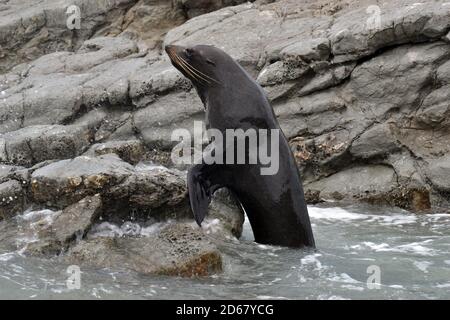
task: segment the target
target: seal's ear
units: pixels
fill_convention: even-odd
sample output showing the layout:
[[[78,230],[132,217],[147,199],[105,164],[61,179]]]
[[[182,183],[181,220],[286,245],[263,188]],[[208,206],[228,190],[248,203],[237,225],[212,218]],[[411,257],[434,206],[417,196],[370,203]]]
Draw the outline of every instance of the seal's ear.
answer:
[[[217,66],[216,65],[213,61],[208,58],[206,60],[207,63],[213,66]]]
[[[188,171],[187,181],[190,201],[191,208],[193,212],[196,223],[200,226],[207,214],[210,201],[213,194],[221,185],[215,181],[220,181],[219,177],[216,177],[219,171],[216,170],[216,166],[212,165],[201,164],[193,167]]]

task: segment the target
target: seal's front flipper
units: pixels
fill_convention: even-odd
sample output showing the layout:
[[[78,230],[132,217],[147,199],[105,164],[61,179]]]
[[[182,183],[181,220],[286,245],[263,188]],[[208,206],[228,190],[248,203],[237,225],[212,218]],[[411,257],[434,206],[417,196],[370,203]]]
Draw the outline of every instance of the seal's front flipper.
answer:
[[[210,201],[214,192],[223,185],[220,181],[218,166],[214,165],[199,164],[191,168],[188,172],[187,181],[191,208],[194,214],[194,217],[198,225],[201,226],[201,224],[207,214]]]

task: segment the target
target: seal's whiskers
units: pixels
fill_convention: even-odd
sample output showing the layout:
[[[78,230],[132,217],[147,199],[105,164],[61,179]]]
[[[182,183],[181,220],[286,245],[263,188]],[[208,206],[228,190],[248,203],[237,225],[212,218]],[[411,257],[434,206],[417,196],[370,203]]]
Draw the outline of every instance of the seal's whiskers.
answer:
[[[203,77],[199,74],[194,71],[195,69],[178,56],[177,55],[178,61],[179,61],[181,65],[185,67],[184,69],[186,70],[186,68],[192,73],[196,76],[194,77],[201,82],[203,82],[202,81],[207,83],[210,84],[210,81],[209,81]]]
[[[181,64],[186,68],[190,70],[196,77],[195,78],[201,82],[202,81],[207,83],[210,84],[210,81],[207,81],[209,80],[203,77],[197,72],[194,70],[197,70],[187,63],[187,62],[177,55],[177,58],[180,64]]]
[[[172,53],[171,52],[170,56],[175,63],[179,66],[189,75],[194,79],[201,81],[200,79],[185,67],[179,59],[179,58],[176,54]]]
[[[180,59],[192,69],[199,74],[204,77],[208,79],[217,83],[218,84],[220,84],[220,82],[213,78],[203,73],[191,65],[186,61],[183,58],[179,57],[179,59]]]

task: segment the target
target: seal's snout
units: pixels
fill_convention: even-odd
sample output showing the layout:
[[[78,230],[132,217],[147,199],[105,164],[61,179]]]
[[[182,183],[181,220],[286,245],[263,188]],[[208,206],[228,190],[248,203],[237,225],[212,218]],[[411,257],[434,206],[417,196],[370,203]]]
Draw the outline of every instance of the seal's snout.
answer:
[[[175,54],[177,55],[184,50],[184,48],[180,46],[172,45],[166,45],[165,48],[166,53],[170,55],[171,54]]]
[[[192,48],[175,45],[166,45],[164,48],[173,66],[183,73],[183,75],[192,81],[196,84],[205,86],[213,83],[220,84],[220,82],[215,79],[208,74],[210,71],[206,70],[202,70],[201,59],[202,59],[201,54],[195,55],[196,51]]]
[[[166,45],[165,48],[165,50],[167,54],[171,54],[173,51],[174,50],[174,46],[172,45]]]

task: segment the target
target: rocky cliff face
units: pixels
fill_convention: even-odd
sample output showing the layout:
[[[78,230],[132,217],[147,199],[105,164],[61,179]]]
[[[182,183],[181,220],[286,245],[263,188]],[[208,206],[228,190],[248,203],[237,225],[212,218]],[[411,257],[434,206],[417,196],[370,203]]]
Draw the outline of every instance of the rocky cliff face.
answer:
[[[323,199],[344,200],[362,200],[399,206],[413,210],[427,209],[431,206],[448,206],[448,188],[444,185],[450,171],[447,164],[449,129],[446,116],[449,111],[448,96],[450,92],[448,84],[450,7],[447,3],[438,1],[419,3],[412,1],[392,1],[383,4],[372,1],[279,1],[266,5],[248,4],[222,10],[193,19],[169,32],[164,43],[190,44],[204,42],[218,46],[230,53],[253,73],[266,90],[285,133],[290,138],[306,183],[306,189],[311,201]]]
[[[99,227],[105,219],[117,226],[133,220],[145,225],[169,219],[177,221],[190,220],[183,169],[170,161],[171,133],[176,128],[193,129],[193,121],[204,119],[203,106],[191,86],[171,65],[161,49],[164,44],[213,44],[225,50],[241,63],[265,89],[292,147],[305,181],[305,188],[309,201],[362,201],[399,206],[412,211],[424,211],[438,207],[448,207],[450,200],[450,121],[450,5],[443,1],[418,2],[403,0],[385,2],[346,0],[326,1],[292,0],[243,2],[222,0],[188,1],[183,0],[45,1],[0,0],[0,219],[4,219],[0,227],[6,234],[18,226],[35,239],[27,252],[51,255],[63,253],[64,259],[91,262],[95,265],[117,266],[126,259],[128,268],[142,272],[189,275],[215,272],[221,268],[220,255],[214,241],[190,224],[164,228],[145,237],[139,232],[121,234],[122,238],[97,238]],[[223,221],[224,211],[231,219],[222,223],[222,238],[238,235],[243,221],[240,211],[231,200],[221,196],[212,207]],[[77,4],[81,13],[81,29],[67,29],[67,7]],[[168,259],[160,262],[159,248],[151,255],[151,242],[163,247],[174,241],[178,243]],[[114,263],[92,252],[111,251]],[[32,219],[22,213],[31,207],[39,213]],[[160,264],[143,263],[143,255]],[[147,248],[141,252],[126,249],[134,246]],[[72,224],[73,229],[55,228]]]

